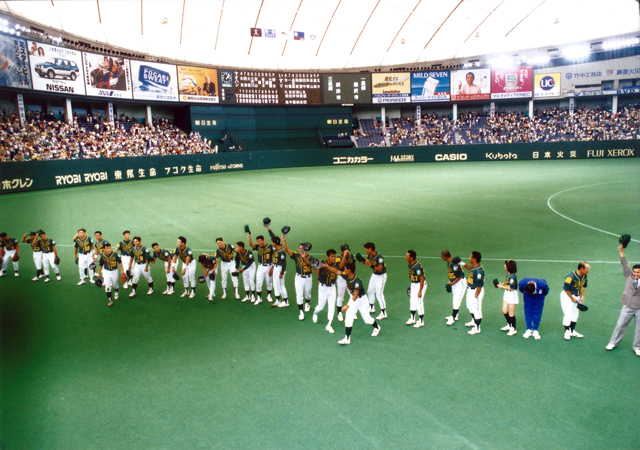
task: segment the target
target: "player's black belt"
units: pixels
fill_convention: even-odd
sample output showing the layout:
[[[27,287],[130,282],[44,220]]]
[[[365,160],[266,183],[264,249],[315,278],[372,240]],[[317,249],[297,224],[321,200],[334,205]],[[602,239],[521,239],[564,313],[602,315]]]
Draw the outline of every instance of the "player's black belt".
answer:
[[[411,284],[418,284],[421,282],[411,282]]]
[[[260,264],[261,266],[265,266],[266,267],[270,266],[270,264]]]
[[[320,283],[321,286],[326,287],[331,287],[335,285],[333,284],[326,284]]]
[[[381,273],[375,272],[374,271],[374,275],[376,275],[380,276],[385,274],[386,272]]]
[[[40,252],[47,253],[54,253],[51,251],[42,251]]]
[[[298,276],[302,278],[308,278],[312,275],[305,275],[295,274]]]

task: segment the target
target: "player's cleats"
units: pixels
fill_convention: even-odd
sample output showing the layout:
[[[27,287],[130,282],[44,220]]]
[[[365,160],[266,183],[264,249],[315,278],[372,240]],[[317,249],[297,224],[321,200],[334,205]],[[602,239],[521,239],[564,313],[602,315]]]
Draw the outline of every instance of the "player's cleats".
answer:
[[[169,288],[168,286],[165,290],[165,291],[162,292],[162,295],[167,295],[169,292]]]
[[[508,331],[507,336],[512,336],[517,334],[517,330],[513,328],[511,328],[509,332]]]
[[[46,277],[44,281],[44,283],[46,283],[50,282],[50,278],[48,277]]]
[[[116,300],[119,298],[119,293],[116,291],[115,290],[114,297]]]
[[[415,319],[412,316],[406,323],[407,326],[412,325],[416,323]]]
[[[309,302],[305,302],[304,311],[305,312],[309,312],[310,310],[310,304]]]
[[[479,327],[475,326],[467,333],[470,335],[472,335],[479,334],[481,331]]]
[[[18,277],[19,275],[20,274],[16,271],[14,274],[15,277]]]
[[[60,275],[56,275],[57,280],[60,281],[61,281],[61,276]]]
[[[313,317],[312,315],[312,319],[313,323],[317,323],[318,319],[318,317],[316,313],[314,311]]]
[[[226,298],[226,293],[223,293],[222,298],[221,296],[221,300],[225,300]]]
[[[639,349],[635,349],[635,354],[638,356],[640,356],[640,347]]]
[[[419,321],[412,327],[416,328],[416,329],[424,326],[424,322],[423,321]]]
[[[349,345],[350,343],[350,339],[347,337],[344,338],[338,342],[340,345]]]
[[[136,293],[134,289],[129,295],[130,298],[132,298],[136,296]]]
[[[272,303],[271,307],[279,307],[280,303],[279,301],[276,301]]]
[[[2,277],[6,276],[6,272],[2,271],[1,273],[0,271],[0,277]]]
[[[569,341],[571,337],[571,332],[568,330],[566,330],[564,334],[564,339],[568,341]]]
[[[527,339],[528,338],[533,334],[532,330],[528,329],[527,329],[523,335],[523,338]]]
[[[36,282],[37,280],[38,282],[39,278],[37,275],[36,277],[32,278],[32,281]]]
[[[128,288],[128,281],[125,281],[124,285],[123,283],[123,288],[126,289]]]
[[[109,301],[108,306],[108,307],[112,307],[113,306],[113,302],[111,301]]]
[[[90,282],[91,284],[95,284],[95,280],[92,278],[90,278]]]
[[[151,287],[147,293],[147,295],[151,295],[153,293],[153,289]]]
[[[616,346],[614,344],[610,343],[604,348],[609,351],[614,349]]]
[[[182,293],[180,297],[183,298],[188,296],[189,295],[188,291],[185,290],[183,294]]]
[[[583,335],[574,330],[571,334],[571,337],[582,338],[583,338]]]
[[[213,302],[213,299],[211,295],[210,295],[206,297],[208,298],[207,299],[211,302]]]
[[[195,293],[193,290],[190,295],[189,293],[189,298],[195,298]]]
[[[378,325],[377,327],[373,329],[372,336],[374,337],[378,335],[380,331],[381,327]]]
[[[475,327],[475,325],[476,325],[474,321],[472,319],[472,321],[465,323],[465,327]]]
[[[299,319],[300,321],[304,320],[304,314],[301,310],[299,313]]]
[[[270,293],[269,295],[268,293],[267,300],[267,301],[271,303],[273,300]]]
[[[539,338],[541,338],[539,333],[538,330],[535,330],[534,329],[533,334],[534,339],[539,340],[541,339]]]
[[[279,308],[289,307],[287,306],[289,306],[289,304],[288,300],[284,301],[281,301],[279,305],[278,304]]]
[[[235,292],[235,297],[238,301],[240,298],[240,296],[236,287]]]
[[[446,316],[446,325],[450,326],[454,324],[455,321],[453,317],[452,316],[448,316],[447,318]]]
[[[330,334],[334,334],[334,330],[329,323],[325,328]]]
[[[262,303],[262,300],[259,296],[254,303],[254,306],[256,306]]]
[[[387,317],[387,316],[386,312],[381,312],[376,318],[376,320],[380,320],[388,318]]]
[[[79,286],[85,284],[85,282],[83,278],[79,283],[76,284]]]
[[[344,320],[343,317],[342,311],[339,311],[337,317],[338,321],[342,322]]]
[[[250,300],[248,296],[246,296],[240,301],[245,302],[246,302]]]
[[[501,328],[501,331],[510,331],[511,327],[508,323],[507,325]]]
[[[174,290],[172,289],[170,289],[167,294],[168,295],[172,295],[174,294]]]
[[[371,314],[375,313],[375,306],[372,304],[370,304],[370,308],[369,313]]]

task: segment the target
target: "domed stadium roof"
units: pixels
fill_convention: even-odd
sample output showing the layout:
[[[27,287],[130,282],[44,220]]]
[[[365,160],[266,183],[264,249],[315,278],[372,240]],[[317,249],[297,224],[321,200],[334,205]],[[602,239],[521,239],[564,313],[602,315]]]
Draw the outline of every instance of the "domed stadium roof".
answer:
[[[208,65],[263,69],[295,70],[348,69],[363,67],[388,66],[513,53],[521,50],[586,41],[640,31],[638,0],[535,0],[531,2],[520,0],[320,0],[180,0],[53,1],[8,1],[0,3],[0,11],[87,39],[159,57]]]

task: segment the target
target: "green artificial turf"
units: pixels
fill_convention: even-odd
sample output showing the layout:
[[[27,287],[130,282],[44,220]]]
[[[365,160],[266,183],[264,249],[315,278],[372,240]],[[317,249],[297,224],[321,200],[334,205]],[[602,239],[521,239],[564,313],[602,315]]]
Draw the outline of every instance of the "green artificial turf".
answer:
[[[58,243],[63,281],[35,282],[31,248],[21,243],[20,277],[14,278],[12,266],[0,281],[1,335],[1,436],[3,449],[286,449],[290,448],[581,449],[640,449],[640,359],[631,351],[633,324],[619,347],[610,352],[604,350],[619,314],[623,280],[617,252],[617,235],[627,233],[640,240],[640,160],[548,161],[425,164],[289,169],[216,174],[110,184],[0,196],[1,228],[14,238],[41,227]],[[389,314],[377,338],[360,319],[355,323],[351,346],[338,346],[345,326],[334,319],[335,334],[326,333],[326,309],[314,325],[309,312],[301,323],[296,315],[293,262],[285,275],[291,306],[285,309],[221,299],[219,279],[214,303],[206,301],[207,286],[199,284],[196,299],[163,296],[165,281],[161,264],[151,266],[156,292],[148,297],[143,279],[134,300],[125,291],[110,309],[104,291],[89,284],[79,286],[71,239],[78,228],[102,231],[105,239],[117,244],[125,228],[142,237],[143,244],[175,248],[177,236],[184,235],[196,253],[214,249],[218,235],[228,243],[244,240],[243,224],[250,224],[255,238],[265,216],[271,217],[274,231],[289,224],[292,245],[309,240],[317,257],[347,241],[355,252],[370,240],[386,258],[389,276],[385,291]],[[457,324],[447,328],[444,318],[451,314],[451,295],[445,292],[446,268],[438,255],[445,248],[467,260],[472,250],[481,251],[487,279],[504,278],[503,260],[516,259],[519,277],[545,277],[551,288],[540,325],[541,340],[521,339],[525,329],[522,303],[517,307],[518,335],[509,338],[502,331],[502,291],[486,286],[481,335],[469,336],[464,324],[469,318],[464,300]],[[591,263],[586,299],[590,311],[581,314],[576,329],[586,337],[564,341],[559,297],[563,279],[582,259]],[[409,328],[408,276],[404,255],[409,248],[416,250],[426,272],[425,328]],[[638,241],[626,248],[629,261],[640,262]],[[367,285],[371,270],[358,264],[358,273]],[[312,308],[318,296],[314,277]]]

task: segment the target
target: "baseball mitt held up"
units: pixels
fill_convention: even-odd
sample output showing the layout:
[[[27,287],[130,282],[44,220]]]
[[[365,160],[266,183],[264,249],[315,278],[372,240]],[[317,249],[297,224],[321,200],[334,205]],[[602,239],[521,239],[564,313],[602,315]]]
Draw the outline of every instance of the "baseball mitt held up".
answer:
[[[360,262],[364,262],[365,260],[365,258],[359,253],[357,253],[355,257],[356,257],[356,260]]]

